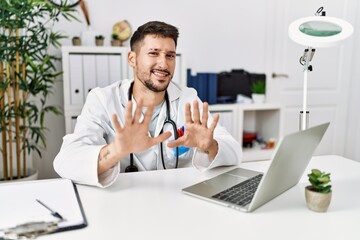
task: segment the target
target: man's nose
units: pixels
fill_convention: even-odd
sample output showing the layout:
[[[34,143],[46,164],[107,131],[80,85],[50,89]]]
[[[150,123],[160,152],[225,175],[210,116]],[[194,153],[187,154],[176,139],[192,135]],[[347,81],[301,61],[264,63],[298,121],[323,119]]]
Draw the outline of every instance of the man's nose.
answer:
[[[168,69],[168,60],[165,55],[161,54],[160,56],[159,54],[157,65],[158,63],[158,67],[161,69]]]

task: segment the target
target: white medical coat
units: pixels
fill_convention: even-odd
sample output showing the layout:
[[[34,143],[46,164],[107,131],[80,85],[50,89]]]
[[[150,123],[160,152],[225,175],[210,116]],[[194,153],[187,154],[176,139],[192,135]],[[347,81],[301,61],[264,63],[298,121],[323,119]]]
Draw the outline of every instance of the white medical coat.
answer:
[[[95,88],[89,92],[81,113],[78,117],[74,132],[65,136],[60,151],[54,161],[54,169],[61,177],[71,179],[77,183],[105,187],[111,185],[116,179],[120,172],[124,172],[125,168],[129,165],[129,156],[119,161],[115,166],[99,176],[97,172],[98,164],[98,156],[101,148],[106,145],[112,142],[115,136],[113,124],[111,120],[114,113],[117,113],[121,126],[124,122],[124,114],[128,99],[128,90],[132,81],[130,80],[123,80],[103,88]],[[191,149],[184,154],[179,156],[179,160],[178,167],[187,167],[192,165],[201,171],[223,165],[234,165],[238,164],[241,158],[241,148],[239,144],[226,130],[226,129],[218,124],[214,132],[214,137],[218,144],[218,153],[213,161],[209,158],[208,154],[204,153],[197,149]],[[194,89],[186,87],[182,89],[174,83],[170,83],[167,89],[170,103],[170,114],[171,118],[176,124],[178,128],[185,125],[185,107],[186,103],[191,103],[195,100],[200,101],[200,111],[202,114],[202,104]],[[141,153],[134,154],[134,162],[140,171],[163,169],[161,159],[159,145],[155,145],[146,151]],[[156,125],[155,136],[159,135],[166,117],[166,104],[163,104]],[[164,158],[168,164],[173,164],[173,159]],[[168,151],[174,151],[164,144],[163,147]],[[209,127],[213,119],[210,115],[208,122]],[[164,131],[172,131],[169,124]],[[133,100],[133,106],[137,105]]]

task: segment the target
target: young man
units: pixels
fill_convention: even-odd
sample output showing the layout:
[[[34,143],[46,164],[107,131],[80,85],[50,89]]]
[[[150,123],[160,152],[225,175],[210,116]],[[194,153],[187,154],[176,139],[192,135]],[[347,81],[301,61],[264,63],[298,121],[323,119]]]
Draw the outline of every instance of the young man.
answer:
[[[174,74],[178,33],[178,28],[162,22],[153,21],[140,26],[134,33],[130,41],[131,49],[128,55],[128,62],[134,71],[134,80],[122,80],[104,88],[95,88],[89,93],[81,114],[78,118],[74,133],[64,137],[61,149],[54,161],[54,167],[57,173],[62,177],[71,179],[78,183],[105,187],[111,185],[116,179],[120,172],[133,171],[141,171],[190,166],[192,164],[198,169],[203,170],[222,165],[235,165],[241,158],[241,148],[232,136],[222,127],[217,125],[219,118],[217,114],[213,119],[208,112],[208,103],[202,103],[194,89],[180,87],[171,81]]]

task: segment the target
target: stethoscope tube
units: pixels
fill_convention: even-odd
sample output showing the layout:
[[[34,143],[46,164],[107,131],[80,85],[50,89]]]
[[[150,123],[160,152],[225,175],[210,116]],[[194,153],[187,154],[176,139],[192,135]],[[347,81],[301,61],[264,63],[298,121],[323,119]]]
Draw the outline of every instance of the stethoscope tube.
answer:
[[[133,153],[130,153],[130,165],[125,168],[125,172],[138,172],[138,168],[134,165],[134,162],[133,157],[134,159]],[[128,100],[131,101],[132,101],[132,97],[133,87],[134,83],[132,82],[129,89],[128,96]]]
[[[171,127],[172,125],[175,140],[178,139],[178,136],[176,124],[170,117],[170,107],[169,98],[167,92],[165,92],[166,111],[166,119],[160,132],[160,134],[162,134],[164,129],[165,124],[171,124]],[[166,169],[163,153],[163,144],[161,141],[160,146],[160,151],[163,168]],[[178,166],[178,155],[179,157],[178,147],[176,147],[176,159],[175,168],[179,167]]]
[[[170,117],[170,104],[168,94],[166,90],[165,94],[166,110],[166,118],[164,122],[163,126],[160,132],[160,134],[162,134],[164,129],[165,124],[171,124],[173,131],[175,140],[178,139],[178,136],[176,124]],[[137,172],[138,168],[134,165],[134,158],[133,153],[130,153],[130,165],[125,168],[125,172]],[[161,141],[160,146],[160,152],[163,168],[166,169],[163,152],[163,144]],[[132,82],[129,89],[128,94],[128,100],[132,102],[132,98],[133,88],[134,82]],[[175,168],[179,167],[178,166],[179,149],[176,146],[176,159]]]

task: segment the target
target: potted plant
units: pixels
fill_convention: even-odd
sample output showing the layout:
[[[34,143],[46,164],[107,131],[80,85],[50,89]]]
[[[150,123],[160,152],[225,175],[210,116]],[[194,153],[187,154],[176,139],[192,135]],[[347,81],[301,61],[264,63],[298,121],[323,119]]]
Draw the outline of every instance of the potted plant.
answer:
[[[265,101],[265,96],[266,88],[265,81],[263,80],[256,80],[252,85],[251,87],[252,97],[254,103],[264,103]]]
[[[318,212],[326,212],[330,204],[331,200],[332,192],[330,182],[331,181],[330,177],[330,173],[322,172],[317,169],[312,169],[310,174],[308,174],[310,185],[305,188],[305,196],[307,205],[309,209]]]
[[[55,82],[62,73],[56,71],[54,63],[60,59],[47,51],[50,46],[59,47],[59,39],[65,37],[59,33],[53,32],[52,27],[55,22],[59,21],[60,15],[72,20],[74,10],[67,7],[57,7],[48,1],[16,0],[0,1],[1,18],[0,25],[0,140],[1,167],[0,180],[10,180],[24,178],[28,176],[28,161],[34,150],[41,157],[41,149],[46,146],[44,118],[47,113],[60,114],[60,109],[55,106],[48,106],[47,101],[48,97],[52,90]]]
[[[95,42],[96,46],[103,46],[104,44],[104,36],[102,35],[96,35],[95,38]]]
[[[111,46],[121,46],[121,42],[119,38],[118,39],[119,35],[116,33],[112,33],[111,38],[112,38],[111,42]]]
[[[114,24],[112,32],[118,35],[117,38],[118,39],[120,40],[120,46],[123,46],[123,42],[127,40],[131,37],[132,33],[132,29],[130,23],[126,20],[122,20]]]
[[[75,36],[72,38],[72,42],[73,46],[80,46],[81,44],[81,38],[79,36]]]

